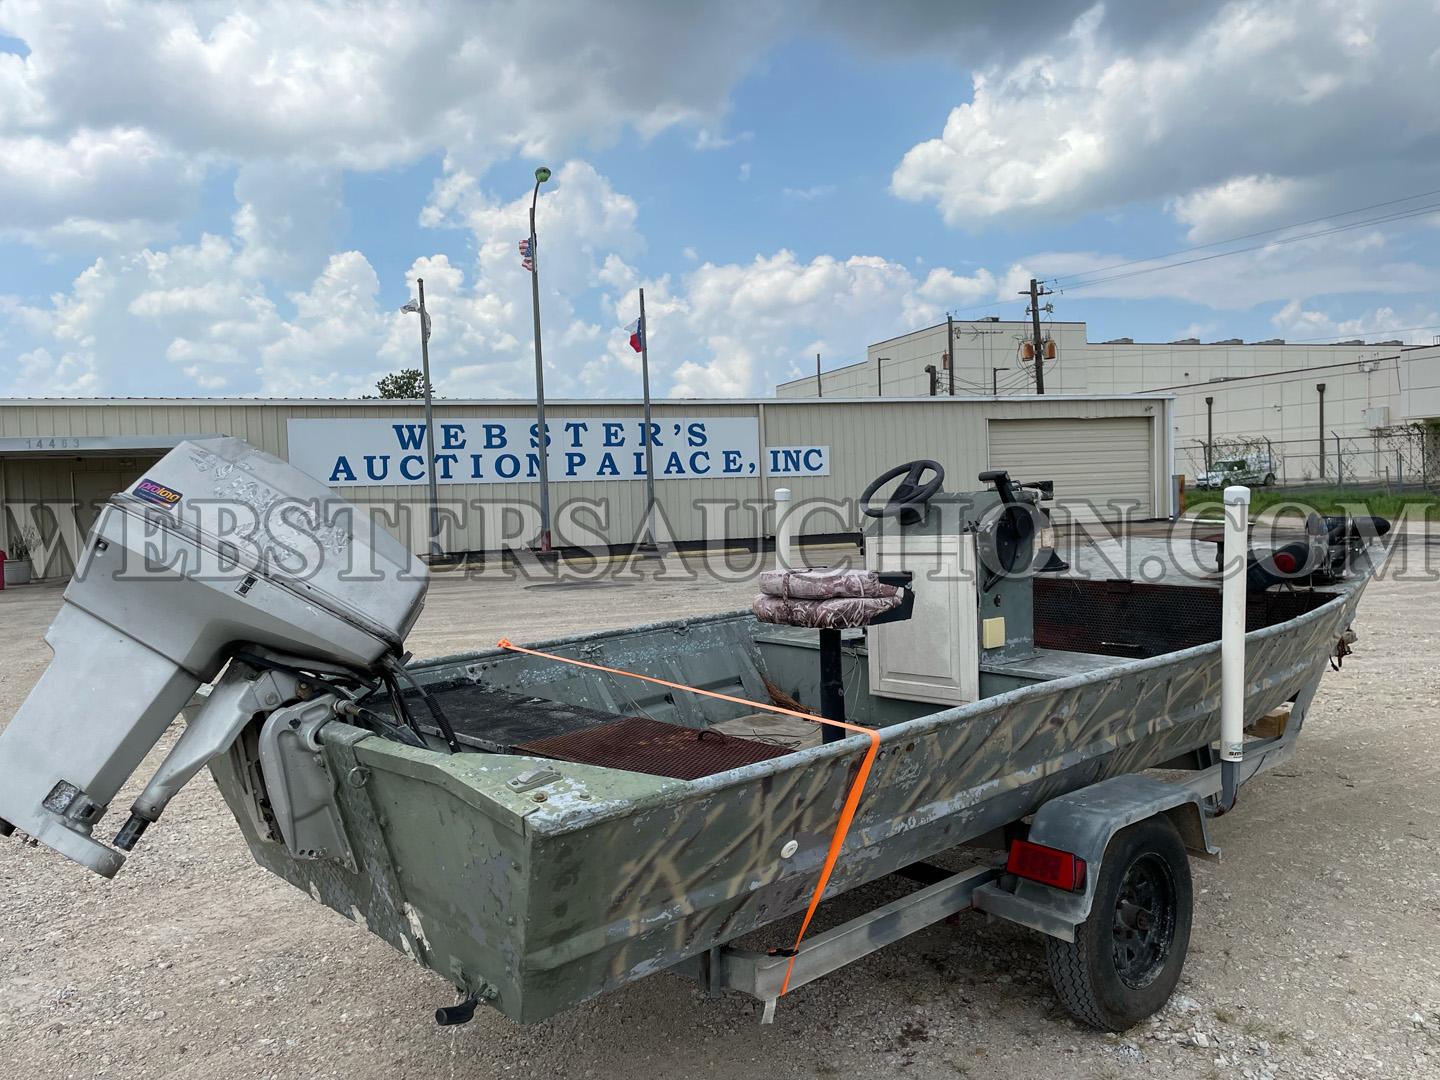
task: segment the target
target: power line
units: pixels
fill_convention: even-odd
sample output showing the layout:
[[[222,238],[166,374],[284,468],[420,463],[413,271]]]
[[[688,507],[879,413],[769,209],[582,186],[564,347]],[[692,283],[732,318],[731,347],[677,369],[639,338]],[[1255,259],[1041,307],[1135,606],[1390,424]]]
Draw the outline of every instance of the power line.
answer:
[[[1215,260],[1226,257],[1335,234],[1353,229],[1396,221],[1440,211],[1440,202],[1410,210],[1289,237],[1284,237],[1264,243],[1185,260],[1102,277],[1085,279],[1074,284],[1057,286],[1060,292],[1069,292],[1109,282]]]
[[[1347,210],[1330,213],[1322,216],[1190,247],[1154,256],[1117,263],[1068,276],[1073,277],[1083,277],[1090,274],[1104,273],[1112,270],[1205,250],[1321,222],[1432,196],[1440,195],[1440,188],[1429,191]],[[1066,275],[1059,278],[1049,278],[1051,285],[1066,280]]]

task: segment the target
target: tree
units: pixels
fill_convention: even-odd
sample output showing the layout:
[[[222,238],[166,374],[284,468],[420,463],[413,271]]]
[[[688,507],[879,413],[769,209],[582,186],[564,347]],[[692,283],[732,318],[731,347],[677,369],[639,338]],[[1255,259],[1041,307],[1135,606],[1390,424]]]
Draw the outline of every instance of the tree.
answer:
[[[418,369],[404,369],[398,372],[387,375],[377,381],[376,387],[379,392],[378,397],[386,399],[418,399],[423,397],[425,390],[422,372]],[[432,396],[434,396],[433,382],[430,388]]]

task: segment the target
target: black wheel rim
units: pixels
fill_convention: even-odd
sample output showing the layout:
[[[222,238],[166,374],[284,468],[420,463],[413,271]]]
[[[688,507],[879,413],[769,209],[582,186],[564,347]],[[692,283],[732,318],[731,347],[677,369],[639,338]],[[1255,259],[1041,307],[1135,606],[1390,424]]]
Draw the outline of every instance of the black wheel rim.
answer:
[[[1173,945],[1176,921],[1176,889],[1173,874],[1164,859],[1156,853],[1146,853],[1137,857],[1126,870],[1116,898],[1113,926],[1113,955],[1116,971],[1121,981],[1132,989],[1142,989],[1154,982],[1166,965]]]

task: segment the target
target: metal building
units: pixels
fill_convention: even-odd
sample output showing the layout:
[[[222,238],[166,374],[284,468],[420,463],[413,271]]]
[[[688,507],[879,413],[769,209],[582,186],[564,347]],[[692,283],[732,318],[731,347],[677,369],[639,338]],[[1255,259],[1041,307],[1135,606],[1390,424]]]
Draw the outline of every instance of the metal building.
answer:
[[[1084,513],[1083,503],[1095,503],[1101,516],[1168,517],[1174,429],[1170,396],[1154,395],[864,400],[665,400],[654,405],[657,540],[681,543],[735,543],[773,534],[773,489],[787,486],[803,515],[797,531],[810,535],[854,532],[861,524],[854,500],[869,480],[892,465],[920,457],[943,463],[951,491],[975,487],[978,472],[997,466],[1024,480],[1054,479],[1060,503]],[[419,402],[386,400],[58,399],[0,401],[0,545],[8,548],[22,531],[30,532],[37,575],[66,576],[101,501],[139,477],[169,449],[184,440],[231,434],[308,469],[420,551],[427,545],[427,492]],[[530,547],[539,535],[537,459],[525,449],[534,409],[527,401],[437,401],[435,415],[442,548],[449,553]],[[639,401],[570,400],[549,402],[551,496],[555,544],[594,548],[637,543],[646,531]]]

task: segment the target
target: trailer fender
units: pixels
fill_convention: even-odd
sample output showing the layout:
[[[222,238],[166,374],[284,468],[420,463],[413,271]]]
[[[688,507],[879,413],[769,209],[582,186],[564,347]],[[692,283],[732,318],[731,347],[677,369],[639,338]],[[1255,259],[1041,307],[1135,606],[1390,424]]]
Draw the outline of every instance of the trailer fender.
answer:
[[[1170,818],[1191,856],[1217,860],[1220,852],[1210,841],[1200,797],[1188,788],[1141,774],[1125,774],[1075,791],[1046,802],[1035,814],[1029,832],[1029,841],[1074,854],[1087,862],[1084,890],[1071,892],[1008,875],[977,890],[974,901],[975,908],[1069,942],[1074,940],[1075,928],[1089,916],[1104,853],[1115,833],[1161,813]]]

